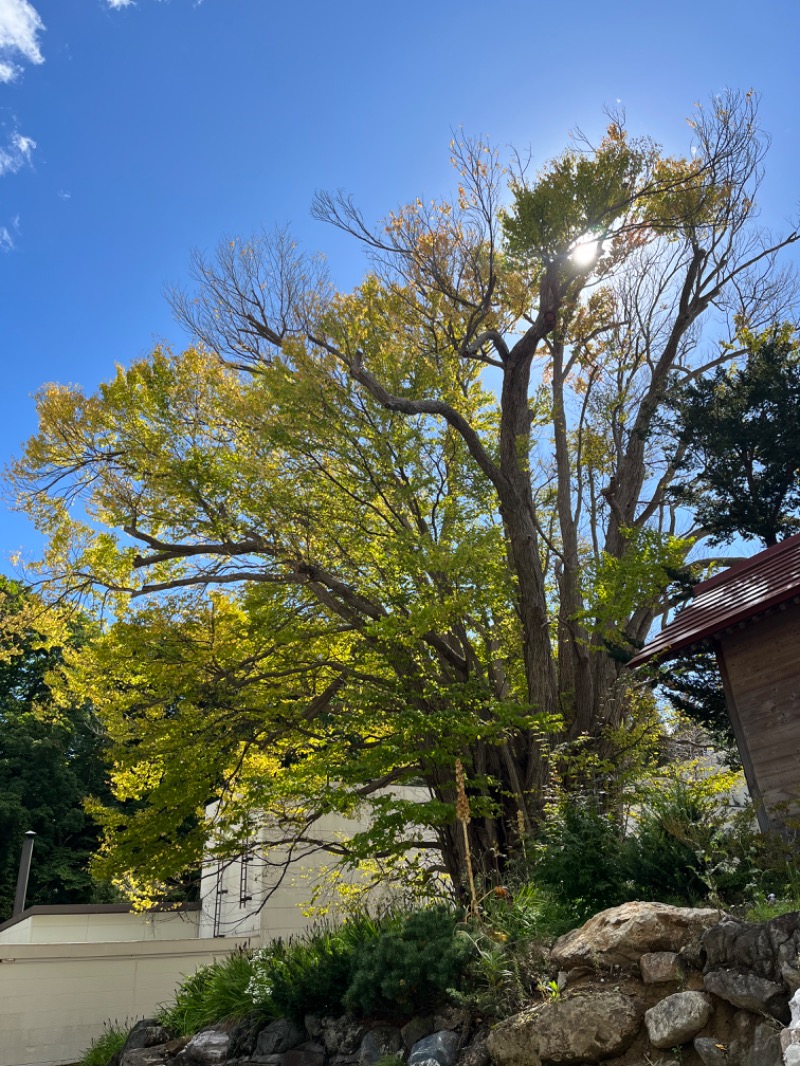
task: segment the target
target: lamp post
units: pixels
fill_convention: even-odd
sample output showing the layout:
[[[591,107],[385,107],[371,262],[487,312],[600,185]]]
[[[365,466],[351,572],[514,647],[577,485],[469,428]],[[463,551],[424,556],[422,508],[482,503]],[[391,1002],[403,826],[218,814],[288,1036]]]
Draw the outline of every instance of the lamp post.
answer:
[[[16,917],[24,911],[34,843],[36,833],[32,831],[27,831],[24,838],[20,862],[12,917]]]

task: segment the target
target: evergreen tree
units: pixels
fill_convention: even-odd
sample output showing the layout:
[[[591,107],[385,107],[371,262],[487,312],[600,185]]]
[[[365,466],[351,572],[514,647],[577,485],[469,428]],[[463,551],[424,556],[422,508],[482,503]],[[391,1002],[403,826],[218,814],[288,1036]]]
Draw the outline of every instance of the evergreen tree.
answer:
[[[710,543],[725,544],[737,537],[758,538],[768,547],[800,529],[800,362],[797,339],[788,326],[779,326],[758,337],[744,334],[747,362],[736,368],[721,367],[687,386],[679,395],[677,403],[684,479],[674,490],[676,498],[691,507],[700,526],[710,534]]]

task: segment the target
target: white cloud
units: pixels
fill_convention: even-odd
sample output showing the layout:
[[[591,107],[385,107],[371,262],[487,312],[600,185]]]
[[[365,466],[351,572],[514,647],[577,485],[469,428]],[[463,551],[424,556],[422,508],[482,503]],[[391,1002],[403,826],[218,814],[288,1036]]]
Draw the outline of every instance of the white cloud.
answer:
[[[5,147],[0,147],[0,176],[10,173],[15,173],[30,162],[33,150],[36,146],[36,142],[32,139],[15,132],[11,137],[9,144]]]
[[[13,251],[15,247],[14,233],[19,231],[20,225],[19,215],[11,221],[11,228],[4,225],[0,225],[0,253]]]
[[[107,0],[108,6],[114,9],[120,9],[129,6],[133,6],[135,0]]]
[[[0,82],[11,82],[21,71],[20,58],[35,64],[43,63],[44,59],[39,47],[38,34],[45,28],[35,8],[26,0],[0,0]]]

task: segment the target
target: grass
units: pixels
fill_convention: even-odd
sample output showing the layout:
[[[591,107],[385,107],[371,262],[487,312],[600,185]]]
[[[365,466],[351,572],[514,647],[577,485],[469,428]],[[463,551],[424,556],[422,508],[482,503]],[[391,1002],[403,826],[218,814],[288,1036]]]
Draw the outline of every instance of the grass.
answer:
[[[122,1025],[118,1022],[105,1022],[102,1034],[94,1039],[90,1046],[79,1061],[78,1066],[105,1066],[112,1056],[121,1050],[127,1038],[130,1027],[128,1023]]]

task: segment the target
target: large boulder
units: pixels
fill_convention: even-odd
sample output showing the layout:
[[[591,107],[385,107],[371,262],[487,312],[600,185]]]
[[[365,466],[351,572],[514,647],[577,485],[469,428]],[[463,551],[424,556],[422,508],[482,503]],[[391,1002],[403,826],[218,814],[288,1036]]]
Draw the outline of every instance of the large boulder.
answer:
[[[645,1024],[649,1040],[654,1047],[662,1049],[679,1046],[697,1036],[709,1021],[713,1010],[710,997],[704,993],[696,991],[684,991],[666,997],[645,1013]]]
[[[706,988],[739,1008],[761,1013],[767,1013],[784,1022],[789,1019],[788,998],[800,983],[800,969],[797,964],[800,947],[800,912],[791,912],[767,922],[755,923],[740,921],[728,917],[704,933],[703,944],[706,960],[704,971]]]
[[[620,967],[627,969],[638,967],[641,956],[647,953],[662,952],[679,952],[701,938],[705,930],[720,921],[721,912],[715,909],[681,908],[659,903],[633,901],[598,913],[581,927],[568,933],[557,940],[551,952],[551,962],[560,970],[569,971],[579,968],[595,969]]]
[[[498,1024],[488,1036],[487,1045],[490,1054],[497,1066],[540,1066],[543,1060],[556,1066],[598,1062],[624,1052],[633,1040],[641,1024],[641,1007],[634,998],[619,992],[595,992],[548,1001]]]

